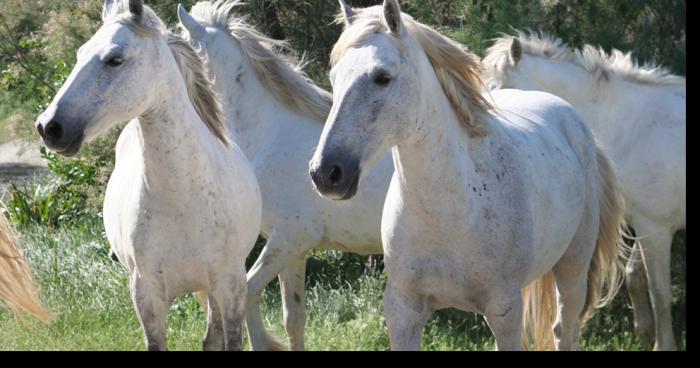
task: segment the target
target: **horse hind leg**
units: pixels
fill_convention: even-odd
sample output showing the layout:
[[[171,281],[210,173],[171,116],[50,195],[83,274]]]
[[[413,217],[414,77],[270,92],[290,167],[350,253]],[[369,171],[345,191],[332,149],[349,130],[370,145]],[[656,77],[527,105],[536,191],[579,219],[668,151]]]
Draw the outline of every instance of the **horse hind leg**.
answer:
[[[167,300],[163,288],[158,285],[154,282],[146,280],[136,275],[132,275],[131,288],[132,300],[145,336],[148,351],[165,351],[167,348],[167,337],[166,320],[171,300]]]
[[[597,234],[597,226],[586,226],[585,222],[580,231],[573,239],[564,255],[555,266],[553,270],[555,277],[557,296],[557,316],[553,328],[555,346],[557,350],[562,351],[578,350],[581,325],[581,315],[586,303],[588,287],[588,273],[592,257],[596,246]],[[587,221],[588,225],[594,224],[597,220],[597,216]]]
[[[287,268],[280,273],[279,277],[281,288],[283,307],[283,314],[285,326],[290,341],[291,349],[295,351],[304,351],[304,332],[306,319],[305,300],[305,282],[306,254],[295,261]]]
[[[626,284],[632,305],[634,314],[634,324],[636,333],[641,342],[645,346],[650,346],[654,343],[655,331],[653,312],[649,295],[649,291],[646,274],[639,242],[635,242],[626,267]]]
[[[224,351],[225,347],[223,324],[221,307],[215,299],[209,295],[205,295],[207,303],[206,304],[208,312],[208,321],[207,328],[203,342],[203,351]]]
[[[558,351],[573,351],[578,350],[579,346],[580,327],[580,315],[585,305],[587,289],[587,276],[588,266],[577,264],[558,264],[554,271],[556,281],[557,297],[557,316],[553,329],[555,346]]]
[[[641,248],[651,295],[651,302],[654,313],[656,340],[653,350],[677,350],[672,324],[672,317],[671,313],[672,301],[671,270],[670,271],[672,232],[668,229],[660,226],[646,219],[634,219],[637,227],[638,236],[642,237]]]

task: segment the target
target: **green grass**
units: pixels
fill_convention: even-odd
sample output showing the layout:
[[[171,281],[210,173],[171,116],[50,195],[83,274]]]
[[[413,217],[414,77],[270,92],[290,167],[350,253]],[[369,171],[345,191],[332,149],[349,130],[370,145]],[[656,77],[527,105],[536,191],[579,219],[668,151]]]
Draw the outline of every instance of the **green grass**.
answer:
[[[54,231],[41,226],[31,226],[23,231],[22,247],[42,287],[42,298],[56,314],[56,320],[49,327],[33,321],[25,325],[11,317],[8,311],[0,308],[0,350],[144,350],[142,333],[130,301],[127,275],[123,267],[109,256],[102,226],[96,219],[78,228]],[[388,338],[381,310],[385,275],[375,269],[366,272],[364,265],[366,257],[336,252],[314,251],[309,262],[307,281],[307,314],[306,342],[308,350],[388,350]],[[482,317],[475,314],[452,310],[444,310],[435,314],[426,327],[423,337],[423,350],[493,350],[494,341]],[[612,305],[597,315],[584,330],[582,348],[586,350],[642,350],[632,333],[632,315],[624,289]],[[192,296],[178,298],[171,308],[168,321],[170,350],[201,350],[201,342],[206,326],[206,316]],[[676,242],[676,254],[681,253],[682,263],[674,261],[675,288],[674,315],[681,349],[685,349],[685,267],[684,258],[685,236]],[[282,325],[281,306],[278,286],[276,281],[268,287],[263,296],[262,313],[269,330],[281,338],[286,336]]]

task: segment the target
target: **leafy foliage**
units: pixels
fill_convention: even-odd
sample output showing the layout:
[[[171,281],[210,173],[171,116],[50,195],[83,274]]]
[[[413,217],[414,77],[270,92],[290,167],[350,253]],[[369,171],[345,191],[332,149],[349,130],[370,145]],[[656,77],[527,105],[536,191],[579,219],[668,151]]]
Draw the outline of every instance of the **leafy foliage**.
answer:
[[[612,47],[633,52],[643,62],[652,60],[680,74],[685,74],[686,36],[686,2],[682,0],[456,0],[402,0],[402,9],[421,21],[435,26],[480,54],[490,45],[490,40],[515,28],[527,28],[549,32],[578,47],[585,43],[601,46],[609,51]],[[66,78],[75,60],[75,52],[101,24],[101,0],[78,1],[4,0],[0,4],[0,90],[22,103],[24,109],[36,113],[43,109]],[[328,54],[341,31],[341,26],[332,23],[339,9],[336,1],[320,0],[295,1],[283,0],[251,0],[238,10],[239,15],[245,15],[265,33],[275,38],[290,40],[293,50],[299,50],[309,62],[308,73],[322,85],[329,88],[327,77]],[[191,7],[196,0],[146,0],[171,27],[177,23],[177,3]],[[347,0],[352,6],[361,7],[381,4],[380,0]]]
[[[103,138],[99,138],[83,149],[78,158],[69,160],[47,151],[44,147],[40,148],[42,156],[48,163],[50,173],[46,177],[18,186],[12,185],[3,206],[7,208],[10,217],[15,225],[25,228],[32,224],[39,224],[52,228],[67,226],[76,226],[86,221],[101,217],[101,212],[104,190],[113,166],[114,144],[105,144],[105,142],[113,142],[121,130],[116,129]]]

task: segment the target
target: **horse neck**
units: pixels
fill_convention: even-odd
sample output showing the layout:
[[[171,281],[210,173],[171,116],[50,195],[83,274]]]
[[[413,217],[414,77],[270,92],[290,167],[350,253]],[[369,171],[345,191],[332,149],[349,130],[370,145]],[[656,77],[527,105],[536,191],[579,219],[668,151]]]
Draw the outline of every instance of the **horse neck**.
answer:
[[[254,157],[257,151],[273,140],[275,132],[281,132],[281,125],[287,124],[292,118],[298,114],[276,99],[261,83],[251,63],[236,40],[226,43],[231,50],[209,50],[209,61],[217,64],[215,69],[217,91],[222,97],[225,116],[229,118],[229,128],[236,142],[248,157]]]
[[[412,194],[404,200],[409,201],[416,199],[419,207],[426,203],[434,203],[442,198],[452,202],[459,199],[463,203],[471,202],[467,191],[454,190],[463,185],[468,176],[475,171],[475,166],[469,154],[471,139],[459,120],[435,75],[432,67],[424,66],[422,76],[422,94],[419,120],[419,127],[411,138],[392,149],[396,173],[403,189]],[[454,193],[456,196],[436,196],[435,193]],[[460,199],[458,195],[465,195]]]
[[[595,128],[605,109],[601,109],[601,105],[606,104],[609,97],[619,95],[616,91],[619,86],[599,80],[593,75],[580,66],[568,61],[556,61],[526,54],[518,67],[518,73],[523,73],[535,84],[534,88],[526,88],[541,90],[558,96],[564,99],[574,106],[588,124]],[[516,88],[523,87],[516,84]]]
[[[210,152],[217,148],[218,142],[214,142],[215,138],[208,130],[196,112],[189,98],[184,80],[173,59],[171,67],[164,67],[162,73],[167,79],[163,85],[168,87],[163,89],[163,93],[159,95],[158,100],[150,110],[138,118],[141,144],[144,152],[144,176],[150,188],[156,189],[166,189],[173,192],[178,191],[180,185],[199,171],[206,171],[210,166]]]

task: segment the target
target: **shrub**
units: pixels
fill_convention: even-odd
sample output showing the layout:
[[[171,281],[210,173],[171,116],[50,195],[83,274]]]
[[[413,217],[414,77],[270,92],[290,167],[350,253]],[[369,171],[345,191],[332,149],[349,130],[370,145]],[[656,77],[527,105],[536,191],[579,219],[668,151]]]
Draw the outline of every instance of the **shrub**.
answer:
[[[64,159],[53,153],[47,151],[45,147],[40,147],[42,158],[48,161],[49,173],[45,176],[20,186],[12,185],[3,204],[7,209],[12,222],[21,228],[34,224],[41,224],[52,228],[56,228],[68,225],[75,226],[89,220],[101,217],[102,205],[106,185],[114,164],[114,148],[120,129],[115,129],[104,137],[97,139],[85,147],[76,159]]]

